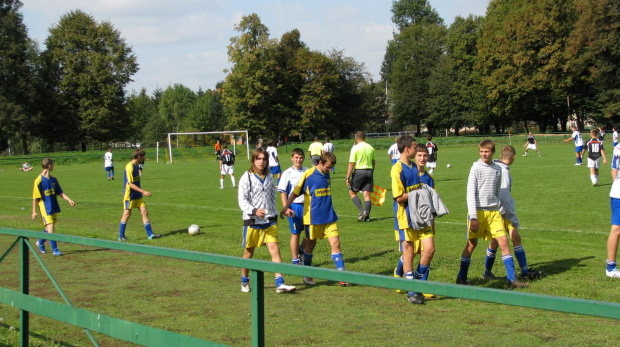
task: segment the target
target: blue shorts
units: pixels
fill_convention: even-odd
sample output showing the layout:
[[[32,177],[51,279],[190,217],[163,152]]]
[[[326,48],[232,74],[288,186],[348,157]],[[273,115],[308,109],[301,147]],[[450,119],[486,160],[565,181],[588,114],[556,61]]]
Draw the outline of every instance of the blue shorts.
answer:
[[[269,169],[272,174],[274,176],[281,173],[282,172],[280,167],[279,165],[277,166],[270,166]]]
[[[612,214],[611,220],[611,224],[614,225],[620,225],[620,199],[612,198],[611,199],[611,216]]]
[[[620,169],[620,157],[615,156],[613,157],[612,158],[611,165],[611,169],[618,170]]]
[[[303,220],[304,204],[292,203],[289,208],[294,211],[294,217],[288,217],[291,234],[300,235],[303,231],[308,229],[308,227],[303,225]]]
[[[583,150],[583,146],[576,146],[575,148],[575,152],[578,153],[582,152]]]
[[[114,166],[110,166],[112,167],[105,167],[105,171],[107,172],[112,171],[114,171]]]

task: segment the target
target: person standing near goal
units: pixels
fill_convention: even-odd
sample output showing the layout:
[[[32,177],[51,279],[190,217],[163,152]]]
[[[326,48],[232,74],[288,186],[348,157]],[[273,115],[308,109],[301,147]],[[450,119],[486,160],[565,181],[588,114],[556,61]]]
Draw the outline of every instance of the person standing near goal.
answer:
[[[429,169],[429,170],[428,174],[433,175],[435,169],[437,164],[437,154],[438,148],[436,144],[432,142],[432,135],[428,134],[430,135],[427,135],[427,140],[426,147],[428,154],[428,159],[426,163],[426,165]]]
[[[539,157],[541,156],[541,155],[537,148],[537,142],[535,138],[532,134],[533,133],[529,132],[528,135],[526,142],[524,146],[526,148],[525,152],[523,156],[527,158],[528,152],[531,149],[537,152]]]
[[[222,146],[223,150],[220,156],[220,174],[221,172],[220,181],[220,189],[224,189],[224,179],[227,174],[230,175],[233,188],[236,188],[236,184],[235,179],[234,172],[235,154],[227,149],[227,145],[225,142]]]

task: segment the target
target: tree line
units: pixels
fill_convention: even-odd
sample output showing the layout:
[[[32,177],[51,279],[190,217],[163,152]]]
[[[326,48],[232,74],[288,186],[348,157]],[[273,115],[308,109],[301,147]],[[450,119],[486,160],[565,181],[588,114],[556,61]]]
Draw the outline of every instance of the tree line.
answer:
[[[86,150],[89,146],[100,148],[111,142],[140,142],[147,145],[164,140],[167,132],[208,131],[248,129],[251,137],[276,138],[299,136],[302,141],[317,136],[343,138],[358,130],[370,131],[423,130],[433,134],[449,128],[458,136],[460,129],[468,128],[480,133],[502,132],[536,126],[538,131],[563,131],[567,121],[573,118],[581,127],[587,119],[608,127],[620,118],[620,23],[620,3],[616,0],[491,0],[485,16],[456,17],[449,27],[426,0],[396,0],[392,2],[392,20],[397,28],[387,46],[381,70],[381,81],[373,81],[364,65],[335,48],[325,52],[313,50],[302,41],[299,30],[293,29],[275,40],[256,14],[245,15],[235,27],[238,34],[230,39],[228,54],[232,66],[225,79],[211,89],[194,91],[181,84],[156,89],[149,95],[145,89],[128,93],[124,90],[140,67],[137,58],[114,25],[78,10],[67,13],[51,28],[42,51],[28,36],[20,10],[22,3],[18,0],[0,0],[0,148],[5,149],[8,143],[19,152],[61,150]]]

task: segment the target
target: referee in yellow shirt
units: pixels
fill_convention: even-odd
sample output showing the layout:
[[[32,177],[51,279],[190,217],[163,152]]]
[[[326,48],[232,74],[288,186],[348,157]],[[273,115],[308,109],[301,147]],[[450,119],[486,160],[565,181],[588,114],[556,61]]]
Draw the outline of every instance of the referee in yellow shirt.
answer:
[[[313,142],[309,147],[308,151],[311,158],[312,164],[313,166],[317,166],[321,157],[322,152],[323,150],[323,146],[319,141],[318,137],[315,137]]]
[[[375,155],[375,151],[373,147],[365,142],[365,135],[362,131],[358,131],[355,136],[356,143],[351,150],[346,178],[346,181],[349,188],[349,194],[354,204],[358,209],[360,214],[357,222],[370,221],[371,201],[370,194],[373,190],[373,173],[376,159]],[[364,200],[364,205],[362,208],[362,204],[357,194],[361,190]]]

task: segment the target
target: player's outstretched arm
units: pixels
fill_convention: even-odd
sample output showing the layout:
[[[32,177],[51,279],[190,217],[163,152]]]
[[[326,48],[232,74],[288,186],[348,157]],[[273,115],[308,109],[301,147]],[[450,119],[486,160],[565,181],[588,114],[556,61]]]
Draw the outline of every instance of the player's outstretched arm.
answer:
[[[68,202],[71,206],[71,207],[75,206],[75,202],[68,197],[64,192],[62,195],[61,193],[61,197]]]

